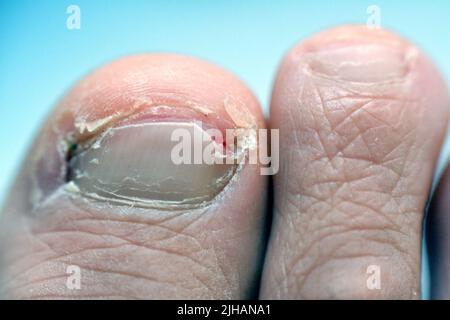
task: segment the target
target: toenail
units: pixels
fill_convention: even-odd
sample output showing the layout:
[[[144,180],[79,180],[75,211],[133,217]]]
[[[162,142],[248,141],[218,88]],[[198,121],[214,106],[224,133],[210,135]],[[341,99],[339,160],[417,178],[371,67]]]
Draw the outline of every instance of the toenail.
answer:
[[[215,128],[202,128],[202,123],[195,121],[164,120],[152,121],[147,120],[143,121],[126,121],[105,130],[98,136],[80,144],[69,156],[67,178],[70,191],[75,191],[90,198],[113,203],[145,207],[170,208],[187,208],[206,204],[218,195],[227,185],[238,168],[236,162],[218,162],[196,161],[196,137],[200,137],[200,152],[204,152],[208,146],[221,144],[213,153],[217,156],[217,150],[221,151],[220,157],[226,158],[235,156],[209,133]],[[189,143],[187,148],[179,151],[180,137],[173,134],[180,131],[188,134],[188,139],[181,143]],[[188,161],[178,161],[174,156],[188,157]]]
[[[311,73],[328,78],[345,81],[367,83],[374,83],[392,81],[405,78],[409,72],[411,68],[415,58],[418,54],[417,49],[413,47],[405,47],[404,45],[390,44],[367,43],[355,45],[353,44],[340,46],[338,45],[333,45],[307,55],[308,62],[307,67]]]

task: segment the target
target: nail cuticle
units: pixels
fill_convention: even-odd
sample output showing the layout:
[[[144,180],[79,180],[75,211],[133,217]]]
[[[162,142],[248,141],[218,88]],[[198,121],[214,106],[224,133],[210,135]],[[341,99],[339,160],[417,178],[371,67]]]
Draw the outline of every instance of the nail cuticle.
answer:
[[[55,156],[59,161],[53,165],[46,160],[45,154],[40,154],[35,157],[36,168],[39,173],[32,187],[33,196],[32,205],[35,209],[50,205],[62,197],[75,200],[86,200],[89,205],[95,206],[103,203],[108,205],[163,210],[167,209],[171,211],[208,207],[218,202],[233,182],[239,178],[239,173],[244,165],[237,160],[226,170],[222,170],[214,185],[210,184],[210,193],[203,192],[200,196],[194,196],[184,199],[148,199],[116,196],[105,192],[103,196],[85,188],[87,184],[80,184],[76,177],[78,175],[80,180],[94,177],[92,171],[80,170],[74,171],[78,168],[72,164],[81,154],[94,150],[105,150],[104,142],[121,127],[145,126],[149,124],[158,125],[162,123],[173,122],[184,124],[198,123],[202,130],[216,129],[224,133],[227,129],[236,130],[241,126],[250,127],[256,126],[255,121],[249,112],[246,105],[234,97],[224,97],[222,109],[186,99],[182,96],[177,94],[158,93],[150,99],[135,99],[135,103],[128,107],[118,108],[113,113],[110,107],[106,107],[100,110],[111,110],[105,113],[78,107],[69,112],[61,113],[52,120],[53,124],[49,132],[54,139]],[[99,159],[91,158],[89,162],[90,166],[102,167],[106,164]],[[229,157],[233,159],[238,159],[243,150],[239,149]],[[54,181],[54,186],[41,186],[42,181]],[[255,147],[250,140],[243,147],[248,149]],[[211,172],[216,165],[209,165],[207,171]],[[122,156],[123,163],[132,156]],[[244,121],[240,123],[235,122],[242,117]],[[159,164],[155,163],[153,167],[157,169]],[[56,171],[61,173],[55,179]],[[110,170],[115,170],[110,166]]]

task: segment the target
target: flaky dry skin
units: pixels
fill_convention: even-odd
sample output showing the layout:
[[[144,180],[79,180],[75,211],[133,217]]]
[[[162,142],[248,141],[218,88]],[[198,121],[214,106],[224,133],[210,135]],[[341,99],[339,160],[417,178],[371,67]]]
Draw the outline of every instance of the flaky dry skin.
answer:
[[[280,69],[273,93],[270,123],[272,128],[280,128],[280,174],[275,177],[275,220],[264,272],[262,298],[420,298],[420,261],[422,218],[435,163],[446,128],[448,101],[444,84],[429,63],[415,47],[384,31],[370,31],[365,28],[344,27],[317,35],[296,47],[286,56]],[[367,268],[371,265],[378,265],[381,271],[381,290],[367,290]]]
[[[75,141],[88,150],[107,129],[150,121],[169,123],[199,121],[213,128],[265,128],[260,106],[245,85],[228,73],[210,64],[191,58],[172,55],[145,55],[121,59],[99,69],[81,81],[62,99],[42,129],[26,159],[4,208],[0,232],[0,293],[7,298],[152,298],[169,299],[248,298],[252,297],[300,299],[325,298],[419,298],[421,242],[423,212],[447,122],[450,100],[443,81],[430,63],[416,47],[389,32],[361,27],[340,27],[317,35],[294,47],[283,60],[274,85],[269,123],[271,128],[280,130],[280,171],[274,178],[274,216],[268,247],[264,252],[267,182],[258,165],[243,165],[209,200],[188,208],[137,206],[84,196],[78,189],[90,187],[77,182],[67,171],[70,151]],[[141,149],[131,152],[134,134],[145,138],[145,134],[137,131],[126,138],[123,147],[111,136],[104,143],[121,161],[117,168],[107,157],[108,171],[129,169],[123,153],[131,153],[133,167],[147,168],[133,157],[142,156]],[[68,265],[81,267],[81,290],[71,290],[66,286]],[[437,294],[441,297],[448,293],[448,264],[441,264],[437,278],[443,280]],[[380,288],[369,288],[368,281],[373,266],[380,269]],[[93,167],[83,173],[106,180],[112,177]],[[173,169],[155,164],[154,172],[136,173],[136,177],[162,173]],[[93,151],[85,158],[91,162],[101,155]],[[442,218],[441,233],[448,228],[448,220]],[[438,211],[448,212],[448,202],[443,202]],[[440,250],[438,257],[449,260],[445,250]],[[87,166],[74,160],[74,169]],[[185,188],[183,192],[195,192],[195,188]],[[152,135],[147,139],[161,142]],[[444,185],[439,197],[446,194]]]
[[[192,58],[169,55],[147,55],[123,59],[101,68],[79,83],[60,103],[41,132],[6,205],[2,231],[2,296],[9,298],[181,298],[245,298],[253,295],[262,252],[263,207],[266,190],[266,177],[259,175],[259,166],[245,166],[216,194],[213,202],[199,204],[196,208],[160,210],[93,200],[72,189],[66,180],[66,142],[73,140],[83,142],[102,132],[119,121],[128,122],[148,120],[157,121],[201,121],[206,125],[222,129],[239,127],[230,115],[239,108],[239,114],[246,114],[256,128],[265,127],[259,106],[250,91],[235,77],[212,65]],[[78,265],[82,271],[82,290],[69,290],[66,285],[68,265]],[[154,107],[163,105],[175,107],[167,112],[153,113]],[[143,150],[135,150],[127,156],[138,157]],[[225,109],[225,104],[240,102],[237,107]]]

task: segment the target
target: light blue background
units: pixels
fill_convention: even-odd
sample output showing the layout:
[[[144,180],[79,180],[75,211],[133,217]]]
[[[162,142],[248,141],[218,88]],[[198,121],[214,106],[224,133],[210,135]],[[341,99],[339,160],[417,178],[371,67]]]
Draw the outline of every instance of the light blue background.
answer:
[[[0,202],[3,197],[33,136],[53,104],[75,81],[94,68],[113,59],[132,53],[159,51],[167,51],[188,54],[207,59],[232,71],[243,79],[255,92],[267,113],[271,84],[278,62],[287,49],[298,41],[317,31],[343,23],[365,23],[368,17],[366,10],[369,5],[375,4],[381,8],[381,24],[407,37],[426,50],[441,69],[446,79],[450,79],[450,1],[319,1],[281,1],[233,0],[211,1],[202,0],[190,1],[108,1],[81,0],[65,1],[36,1],[0,0],[0,142],[1,146],[0,169]],[[66,9],[72,3],[81,8],[81,29],[69,31],[66,27]]]

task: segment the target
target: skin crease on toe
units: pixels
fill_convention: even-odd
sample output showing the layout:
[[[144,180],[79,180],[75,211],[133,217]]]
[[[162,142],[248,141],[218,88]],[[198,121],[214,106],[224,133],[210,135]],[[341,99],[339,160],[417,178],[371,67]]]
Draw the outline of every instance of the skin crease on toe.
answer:
[[[280,173],[274,177],[275,206],[274,219],[263,272],[261,298],[313,299],[318,298],[394,298],[407,299],[420,297],[420,275],[422,218],[435,166],[447,125],[449,101],[446,85],[427,58],[416,47],[395,35],[383,30],[371,30],[365,27],[350,26],[336,28],[316,35],[293,48],[286,56],[281,64],[273,90],[269,126],[280,129]],[[374,279],[374,270],[379,271],[379,281]]]
[[[192,58],[163,54],[136,56],[119,60],[99,69],[78,83],[59,103],[43,127],[27,157],[2,211],[0,235],[0,295],[5,298],[173,298],[255,298],[262,252],[266,181],[258,166],[244,166],[229,175],[229,168],[217,168],[202,172],[202,184],[187,189],[185,183],[193,172],[184,169],[174,173],[176,192],[161,183],[164,173],[174,171],[170,164],[156,168],[154,164],[121,189],[110,188],[130,166],[145,168],[138,158],[126,159],[125,155],[134,150],[146,161],[157,159],[167,152],[167,145],[152,158],[152,152],[162,141],[159,137],[166,127],[177,124],[196,131],[206,128],[191,126],[193,120],[220,130],[239,127],[264,128],[264,122],[259,106],[252,94],[239,80],[215,66]],[[270,125],[280,129],[280,171],[275,177],[275,216],[261,284],[260,298],[419,298],[420,249],[423,212],[435,164],[447,123],[449,100],[445,85],[431,64],[417,48],[398,37],[382,30],[369,30],[364,27],[341,27],[317,35],[296,46],[283,60],[273,91]],[[67,285],[69,265],[81,267],[81,290],[71,290]],[[369,266],[380,267],[380,289],[368,289]],[[152,192],[136,195],[140,177],[161,179],[155,184],[144,184]],[[150,151],[142,148],[142,138],[152,141]],[[214,180],[224,182],[209,188],[201,188]],[[95,166],[102,158],[105,164],[100,170]]]
[[[174,168],[171,164],[154,162],[170,154],[162,136],[175,124],[193,130],[202,131],[202,126],[223,130],[237,127],[264,128],[264,119],[256,99],[238,79],[214,65],[193,58],[162,54],[136,56],[118,60],[97,70],[81,81],[62,99],[50,116],[32,147],[3,210],[1,237],[1,295],[7,298],[148,298],[172,299],[248,298],[253,296],[261,263],[266,177],[261,175],[258,165],[243,165],[215,169],[198,166],[191,170]],[[67,286],[67,268],[72,264],[81,269],[81,290],[71,290]],[[185,182],[192,178],[192,174],[205,183],[188,188]],[[116,187],[117,181],[126,181],[126,187]],[[171,173],[172,178],[164,181],[164,175]],[[88,197],[92,193],[105,199]],[[221,183],[208,185],[215,179]],[[201,124],[193,127],[193,121]]]

